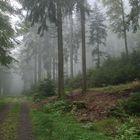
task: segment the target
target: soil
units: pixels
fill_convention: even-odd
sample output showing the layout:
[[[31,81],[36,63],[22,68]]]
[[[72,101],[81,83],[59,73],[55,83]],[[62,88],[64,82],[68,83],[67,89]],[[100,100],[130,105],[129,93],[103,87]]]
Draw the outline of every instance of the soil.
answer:
[[[30,112],[28,104],[25,102],[21,104],[21,109],[20,113],[19,124],[17,132],[17,140],[34,140],[33,134],[32,131],[31,118],[30,120],[29,110]]]
[[[129,92],[123,93],[104,93],[89,91],[85,94],[80,93],[82,92],[74,92],[67,96],[67,99],[73,104],[75,104],[77,101],[77,104],[82,103],[84,107],[82,108],[75,109],[75,107],[72,111],[76,116],[77,120],[81,122],[86,122],[91,121],[100,120],[104,119],[108,117],[108,114],[112,108],[116,106],[117,103],[121,100],[127,100],[130,95]],[[40,108],[46,104],[47,104],[50,102],[55,102],[57,99],[57,97],[53,96],[55,97],[50,98],[34,104],[31,106],[34,108]]]
[[[107,118],[109,112],[111,108],[113,108],[117,104],[119,100],[126,100],[129,96],[129,94],[119,94],[101,93],[89,92],[85,94],[77,93],[75,93],[71,94],[68,98],[73,102],[77,101],[81,101],[85,103],[86,108],[76,110],[75,113],[78,119],[78,120],[83,122],[86,121],[90,121],[99,120]]]
[[[0,110],[0,123],[2,123],[6,117],[10,109],[10,105],[8,104],[4,105]]]

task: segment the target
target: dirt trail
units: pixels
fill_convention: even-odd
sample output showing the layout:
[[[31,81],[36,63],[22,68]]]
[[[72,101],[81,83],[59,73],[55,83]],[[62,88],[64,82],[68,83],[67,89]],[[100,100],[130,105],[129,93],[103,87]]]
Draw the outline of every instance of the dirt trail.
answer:
[[[17,140],[34,140],[32,132],[32,128],[29,112],[29,108],[27,103],[25,102],[21,104],[21,108],[20,115],[19,124],[17,132]]]
[[[11,107],[10,108],[10,104],[5,104],[0,110],[0,124],[2,124],[6,118],[9,111]],[[3,140],[3,135],[1,131],[0,132],[0,140]]]
[[[0,110],[0,123],[2,123],[6,117],[10,109],[10,105],[8,104],[4,105]]]

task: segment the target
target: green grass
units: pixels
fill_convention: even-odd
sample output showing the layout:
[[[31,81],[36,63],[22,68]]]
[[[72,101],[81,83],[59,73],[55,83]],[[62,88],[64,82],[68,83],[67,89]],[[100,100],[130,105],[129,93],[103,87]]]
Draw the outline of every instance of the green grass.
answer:
[[[113,86],[109,86],[100,88],[96,88],[88,89],[91,91],[101,92],[106,93],[120,93],[129,92],[133,92],[140,91],[140,82],[138,81],[133,81],[135,82],[124,84]]]
[[[6,103],[7,105],[7,98],[4,97],[0,97],[0,110]]]
[[[109,93],[118,93],[131,92],[135,92],[140,91],[140,81],[135,81],[133,82],[124,84],[116,85],[112,85],[104,87],[93,88],[89,88],[88,91],[94,92]],[[69,94],[73,92],[75,93],[82,92],[82,90],[80,89],[77,89],[73,90],[68,90],[67,89],[66,94]]]
[[[4,122],[0,125],[0,131],[1,135],[3,135],[4,140],[16,140],[17,127],[19,115],[20,106],[19,103],[16,103],[12,105],[7,117]]]
[[[55,110],[47,112],[36,110],[32,110],[31,114],[32,118],[33,125],[34,131],[35,137],[36,135],[36,140],[110,140],[110,138],[103,135],[102,133],[98,132],[91,131],[91,130],[85,127],[84,126],[84,125],[77,122],[71,115],[60,112],[62,111]]]

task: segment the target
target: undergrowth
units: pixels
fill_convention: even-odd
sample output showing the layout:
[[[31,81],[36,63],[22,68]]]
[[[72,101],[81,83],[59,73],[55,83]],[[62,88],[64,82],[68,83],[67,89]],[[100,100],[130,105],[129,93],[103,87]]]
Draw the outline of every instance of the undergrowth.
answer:
[[[32,110],[32,112],[31,112],[34,129],[34,134],[36,135],[37,139],[38,140],[60,140],[100,140],[109,140],[110,138],[105,136],[101,133],[97,133],[88,129],[89,128],[84,128],[82,124],[78,123],[70,114],[65,112],[65,108],[61,106],[65,104],[65,103],[61,101],[59,103],[59,101],[54,104],[50,104],[44,107],[45,108],[41,111],[42,110]],[[68,107],[67,105],[66,109]]]

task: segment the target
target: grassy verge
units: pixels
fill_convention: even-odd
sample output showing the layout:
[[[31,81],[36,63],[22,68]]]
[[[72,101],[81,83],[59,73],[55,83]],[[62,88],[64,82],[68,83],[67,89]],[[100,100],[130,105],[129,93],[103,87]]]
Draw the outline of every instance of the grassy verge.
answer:
[[[36,140],[74,140],[109,140],[110,138],[103,135],[102,133],[96,132],[93,131],[88,128],[84,127],[84,125],[79,123],[70,115],[54,109],[51,111],[47,112],[39,110],[32,110],[31,114],[32,118],[33,125],[34,131],[35,137],[36,135]]]
[[[6,103],[6,99],[4,97],[0,97],[0,110]]]
[[[16,140],[17,126],[19,115],[20,106],[19,103],[14,103],[16,104],[13,104],[9,112],[7,117],[4,122],[0,125],[0,132],[3,136],[4,140]]]
[[[95,88],[91,88],[87,90],[93,92],[110,93],[120,93],[131,92],[135,92],[140,91],[140,81],[136,81],[129,83],[125,84],[115,85],[114,86],[112,85],[105,87]],[[76,93],[77,92],[81,92],[81,89],[76,89],[72,91]],[[65,92],[68,94],[71,92],[67,91]]]

